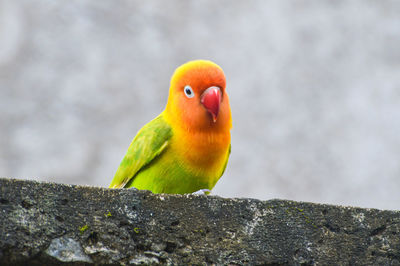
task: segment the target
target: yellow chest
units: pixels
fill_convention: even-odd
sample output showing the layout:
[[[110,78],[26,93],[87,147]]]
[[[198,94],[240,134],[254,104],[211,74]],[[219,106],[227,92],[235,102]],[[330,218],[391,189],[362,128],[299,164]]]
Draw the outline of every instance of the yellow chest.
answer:
[[[174,136],[171,142],[171,148],[176,152],[179,159],[185,162],[184,164],[189,168],[188,170],[196,173],[200,176],[203,176],[207,178],[219,178],[225,165],[227,159],[230,142],[230,135],[229,131],[223,134],[222,133],[188,132],[179,131],[174,132]]]

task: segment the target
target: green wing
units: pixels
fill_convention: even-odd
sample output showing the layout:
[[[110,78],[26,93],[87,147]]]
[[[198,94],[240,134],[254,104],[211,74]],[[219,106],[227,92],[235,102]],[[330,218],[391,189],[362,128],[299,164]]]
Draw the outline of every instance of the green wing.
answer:
[[[125,187],[128,182],[145,166],[149,164],[152,160],[162,153],[168,145],[168,142],[172,135],[172,128],[166,123],[161,114],[143,127],[137,134],[131,143],[126,154],[121,163],[110,185],[110,188],[120,188]]]

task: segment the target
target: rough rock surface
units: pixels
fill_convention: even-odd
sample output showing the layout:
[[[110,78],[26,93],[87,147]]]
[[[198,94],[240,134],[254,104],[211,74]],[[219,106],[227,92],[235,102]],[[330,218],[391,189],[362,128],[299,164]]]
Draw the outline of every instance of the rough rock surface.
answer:
[[[192,195],[156,195],[149,192],[132,189],[110,189],[7,179],[0,179],[0,265],[28,264],[32,265],[83,264],[229,264],[273,264],[368,265],[400,265],[400,212],[337,206],[280,200],[261,201],[254,199],[227,199],[214,196]]]

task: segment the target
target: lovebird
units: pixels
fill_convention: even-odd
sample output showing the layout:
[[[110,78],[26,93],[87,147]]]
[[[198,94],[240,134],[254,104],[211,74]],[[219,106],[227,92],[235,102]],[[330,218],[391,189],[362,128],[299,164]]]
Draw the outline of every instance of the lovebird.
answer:
[[[205,60],[197,60],[187,62],[176,69],[171,79],[168,99],[165,109],[154,119],[141,128],[134,138],[121,162],[109,188],[124,188],[134,187],[140,190],[149,190],[155,193],[181,194],[202,191],[207,195],[223,174],[226,168],[231,149],[231,139],[230,132],[232,125],[231,112],[228,95],[226,91],[226,80],[223,70],[215,63]]]

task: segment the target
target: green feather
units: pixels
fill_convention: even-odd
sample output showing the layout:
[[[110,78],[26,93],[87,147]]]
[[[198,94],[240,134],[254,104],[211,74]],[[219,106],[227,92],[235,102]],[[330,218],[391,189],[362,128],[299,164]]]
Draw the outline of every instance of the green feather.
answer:
[[[132,182],[136,175],[147,165],[152,162],[152,160],[162,153],[168,145],[168,142],[172,135],[171,127],[167,124],[161,114],[144,126],[137,134],[131,143],[126,154],[121,163],[110,185],[110,187],[118,188],[127,187],[127,184]]]
[[[174,138],[173,129],[165,120],[162,112],[158,117],[146,124],[137,134],[130,145],[127,152],[120,165],[110,185],[111,188],[134,187],[138,189],[150,190],[154,193],[165,193],[178,194],[191,193],[203,189],[212,189],[218,179],[224,173],[230,152],[230,147],[227,151],[226,160],[220,172],[216,173],[217,178],[211,178],[208,176],[204,176],[203,172],[192,168],[185,165],[179,153],[173,148],[173,142],[180,141]]]

